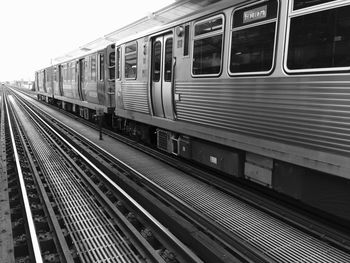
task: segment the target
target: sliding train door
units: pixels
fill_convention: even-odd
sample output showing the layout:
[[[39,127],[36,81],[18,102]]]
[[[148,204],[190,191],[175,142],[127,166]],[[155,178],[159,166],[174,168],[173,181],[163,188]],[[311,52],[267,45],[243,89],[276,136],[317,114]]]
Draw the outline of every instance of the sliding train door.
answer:
[[[151,96],[152,100],[153,112],[155,116],[160,117],[171,119],[174,119],[173,91],[173,70],[174,66],[173,61],[173,34],[165,34],[160,36],[155,37],[152,42],[152,55],[151,84]]]
[[[85,85],[85,71],[86,63],[84,57],[83,59],[79,59],[79,61],[77,61],[78,73],[78,92],[80,99],[80,100],[84,101],[85,99],[84,93]]]

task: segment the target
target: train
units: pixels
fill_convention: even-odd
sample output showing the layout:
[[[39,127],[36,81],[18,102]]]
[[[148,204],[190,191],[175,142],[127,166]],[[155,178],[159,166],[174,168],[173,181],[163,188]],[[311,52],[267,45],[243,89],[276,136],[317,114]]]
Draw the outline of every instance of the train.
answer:
[[[162,26],[129,36],[94,52],[35,72],[36,91],[38,98],[91,120],[101,110],[113,128],[131,135],[164,151],[217,170],[230,177],[251,181],[343,220],[350,221],[350,10],[350,1],[338,0],[289,1],[273,0],[248,1],[236,0],[223,0]]]

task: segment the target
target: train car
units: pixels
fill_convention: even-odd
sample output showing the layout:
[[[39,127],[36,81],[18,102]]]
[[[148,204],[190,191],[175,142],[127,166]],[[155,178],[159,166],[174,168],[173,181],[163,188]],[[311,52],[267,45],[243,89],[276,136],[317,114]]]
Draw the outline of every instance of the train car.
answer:
[[[253,181],[343,219],[350,220],[350,132],[350,1],[339,0],[287,1],[277,0],[243,1],[236,0],[220,2],[170,24],[117,42],[116,95],[115,115],[118,119],[118,128],[156,145],[160,149],[209,166],[232,176]],[[149,139],[154,133],[156,137]]]
[[[35,90],[37,94],[38,98],[42,98],[41,97],[44,93],[46,97],[45,80],[45,70],[41,70],[36,72],[35,73]]]
[[[114,43],[100,50],[95,51],[80,57],[54,65],[43,70],[36,72],[36,85],[39,99],[56,104],[60,107],[68,111],[74,112],[87,119],[92,119],[98,109],[103,109],[103,112],[110,115],[113,113],[115,105],[115,76],[115,58]]]
[[[45,100],[47,103],[52,102],[52,101],[54,97],[54,90],[53,73],[53,69],[52,67],[48,67],[46,68],[36,72],[35,75],[35,81],[36,91],[38,96],[41,100]]]

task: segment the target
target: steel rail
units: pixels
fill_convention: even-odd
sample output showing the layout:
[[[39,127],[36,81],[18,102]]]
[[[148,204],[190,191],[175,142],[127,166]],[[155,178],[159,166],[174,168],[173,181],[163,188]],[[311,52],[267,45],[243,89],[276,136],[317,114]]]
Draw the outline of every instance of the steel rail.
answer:
[[[178,209],[180,210],[187,207],[187,210],[191,210],[191,215],[194,215],[201,219],[201,222],[196,222],[200,227],[205,229],[206,228],[204,223],[203,216],[200,211],[196,210],[192,208],[184,201],[169,191],[164,188],[160,186],[155,182],[132,167],[123,161],[117,158],[90,140],[84,137],[84,140],[88,142],[92,147],[97,149],[107,155],[115,161],[119,163],[125,168],[141,178],[150,185],[156,189],[169,197],[177,202]],[[227,247],[229,247],[232,251],[246,262],[252,263],[259,259],[265,262],[271,262],[271,259],[255,248],[250,246],[242,248],[241,242],[236,237],[235,240],[230,239],[230,241],[225,240],[219,237],[216,233],[217,229],[215,226],[214,229],[211,229],[212,235],[219,240],[223,244]],[[75,131],[52,116],[49,118],[53,119],[61,125],[65,127],[73,133],[75,134]],[[252,259],[248,256],[241,252],[240,249],[249,250],[252,255],[253,253]],[[103,177],[115,187],[116,186],[120,189],[108,176],[104,174]],[[98,169],[93,163],[86,159],[92,165]],[[75,149],[70,143],[68,147]],[[171,234],[173,241],[175,236]],[[144,209],[138,204],[143,211]],[[229,243],[234,241],[234,244]],[[84,136],[78,135],[82,138]],[[52,129],[48,124],[47,126]],[[78,152],[80,150],[74,150]],[[199,260],[194,262],[200,262]],[[161,224],[158,220],[157,222]]]
[[[55,130],[44,120],[33,110],[27,106],[27,107],[41,122],[45,124],[48,129],[50,130],[61,140],[72,150],[89,165],[99,174],[111,185],[135,206],[136,209],[146,217],[149,221],[153,223],[153,225],[162,231],[173,243],[179,250],[183,251],[183,255],[187,255],[188,260],[192,262],[199,262],[197,263],[203,262],[196,254],[174,235],[161,223],[145,209],[133,198],[111,179],[82,153],[75,147],[64,138]]]
[[[320,246],[320,250],[324,249],[325,250],[321,253],[321,257],[326,257],[328,252],[332,252],[333,249],[331,248],[321,247],[321,245],[324,246],[320,243],[319,245],[317,241],[315,244],[310,244],[311,249],[312,248],[318,246]],[[113,158],[116,159],[115,157],[110,155],[109,153],[102,149],[92,142],[90,141],[94,148],[98,148],[102,151],[106,153]],[[272,236],[274,235],[270,233],[265,236],[267,237]],[[243,228],[242,229],[245,227],[238,227],[232,226],[237,229]],[[314,255],[309,256],[313,258],[318,257],[315,255]],[[306,240],[302,239],[299,241],[303,243]],[[283,230],[288,230],[290,233],[289,228],[284,227],[285,229]],[[124,164],[130,168],[130,166],[126,164],[123,162]],[[253,243],[256,245],[254,246],[258,246],[258,243]],[[289,245],[288,243],[287,247],[291,247],[290,243]],[[263,248],[267,250],[267,245]],[[281,250],[276,248],[272,250]],[[132,168],[130,169],[135,171],[136,170],[131,167]],[[296,236],[299,234],[297,233],[293,235]],[[283,244],[279,247],[283,248]],[[294,252],[294,256],[298,254]],[[341,260],[340,255],[338,259],[339,260]],[[140,174],[141,177],[142,175],[136,171],[136,173]],[[146,178],[147,181],[149,181],[149,178]],[[151,182],[154,186],[154,182],[152,181]],[[284,239],[281,236],[280,240]],[[343,259],[347,258],[348,260],[348,257],[344,257]],[[257,238],[255,238],[253,239],[250,240],[256,241],[253,240]],[[259,230],[259,228],[255,228],[258,230]],[[62,124],[65,126],[67,125]],[[71,130],[73,129],[68,128]],[[309,239],[311,240],[310,236]],[[293,260],[292,258],[289,259]],[[282,258],[278,259],[281,260],[281,259]],[[121,161],[120,159],[119,162]],[[276,239],[277,241],[277,236]],[[276,254],[276,256],[275,259],[277,256]],[[287,261],[287,256],[286,259]]]
[[[36,263],[41,263],[44,261],[43,260],[40,249],[38,237],[36,233],[35,226],[30,206],[28,196],[26,189],[22,171],[14,136],[14,132],[12,126],[9,112],[9,108],[7,98],[4,99],[5,103],[5,108],[6,108],[9,127],[14,155],[15,155],[15,159],[20,185],[24,205],[30,234],[32,248],[33,250],[33,255]]]
[[[215,220],[219,226],[210,227],[211,231],[213,231],[214,235],[224,244],[230,248],[230,241],[226,237],[222,238],[216,236],[217,230],[215,229],[219,229],[225,228],[231,231],[238,236],[244,240],[248,247],[253,246],[250,250],[254,253],[254,251],[259,250],[260,252],[259,254],[263,253],[266,256],[260,256],[264,260],[269,263],[273,258],[277,261],[281,260],[279,253],[273,252],[271,258],[268,254],[270,250],[278,252],[283,246],[282,244],[278,244],[275,242],[268,242],[264,245],[261,245],[263,241],[259,242],[257,237],[253,238],[254,235],[260,236],[264,236],[264,234],[267,239],[273,235],[269,232],[260,231],[263,226],[266,227],[265,225],[258,225],[261,223],[254,223],[249,219],[253,218],[245,218],[250,220],[249,222],[252,228],[250,231],[250,229],[244,230],[247,226],[247,222],[240,222],[236,221],[241,224],[237,226],[233,223],[227,223],[229,217],[227,217],[222,220],[218,216]],[[289,230],[293,229],[282,223],[283,227],[279,227],[280,224],[276,224],[275,227],[276,231],[279,230],[283,230],[285,234],[289,234],[292,241],[297,243],[298,237],[300,240],[300,242],[304,242],[305,235],[298,231],[293,231],[299,228],[296,228],[292,231]],[[309,235],[307,239],[309,240],[308,244],[310,249],[316,249],[325,257],[327,256],[323,250],[327,250],[331,251],[329,246],[328,248],[325,247],[321,249],[322,243],[312,238],[312,235]],[[204,202],[196,204],[194,205],[201,207],[202,213],[209,217],[213,219],[213,214],[209,210],[205,211],[205,204],[209,202],[209,199]],[[183,200],[178,198],[180,196],[185,197],[179,193],[175,193],[179,196],[172,194],[170,196],[176,197],[172,199],[177,200],[181,207],[189,207]],[[121,161],[113,156],[90,141],[89,143],[92,144],[91,148],[97,148],[106,153],[112,158],[116,160]],[[283,235],[276,235],[271,238],[285,242],[286,241]],[[145,181],[157,187],[157,189],[161,189],[156,183],[148,178],[145,178]],[[129,170],[137,171],[136,172],[139,176],[143,177],[144,176],[133,168],[126,164]],[[241,207],[243,203],[237,201],[234,207]],[[215,210],[219,209],[219,206],[224,205],[226,207],[227,203],[220,203]],[[247,217],[248,213],[244,213],[239,215],[243,218]],[[339,258],[344,256],[343,260],[348,257],[340,254],[338,259],[341,260],[343,259]],[[201,212],[197,212],[192,209],[191,214],[198,214]],[[281,258],[287,260],[289,260],[287,255]],[[267,222],[266,216],[263,217],[263,220]],[[219,211],[222,215],[224,213],[222,209]],[[259,222],[259,217],[257,217],[255,222]],[[169,196],[169,192],[170,191],[166,190],[167,196]],[[203,200],[203,195],[210,197],[203,193],[202,198]],[[226,196],[223,196],[223,200],[225,200]],[[294,256],[299,254],[294,252]],[[61,126],[68,127],[64,124]],[[62,123],[58,119],[57,122]],[[273,219],[273,223],[277,220]],[[229,206],[227,211],[230,211]],[[206,194],[210,189],[208,191],[204,191]],[[311,244],[315,242],[316,245]],[[304,260],[306,257],[304,253]],[[73,131],[74,132],[71,128],[67,128]],[[186,200],[189,198],[186,196]],[[301,234],[299,238],[298,235]],[[279,221],[283,222],[284,220]],[[81,137],[83,136],[77,135]],[[319,246],[319,248],[315,247]]]
[[[56,200],[63,219],[75,246],[79,257],[82,262],[104,262],[107,260],[122,262],[140,262],[141,259],[134,253],[133,249],[129,246],[127,241],[111,224],[108,218],[99,207],[98,203],[94,202],[94,198],[91,198],[90,191],[85,188],[84,184],[81,184],[71,169],[72,168],[84,177],[82,170],[74,169],[70,164],[77,168],[77,166],[65,152],[61,148],[53,137],[55,137],[39,120],[28,111],[28,107],[20,100],[23,113],[27,114],[26,119],[22,115],[22,120],[28,122],[26,126],[26,131],[32,139],[31,144],[35,158],[41,162],[40,167],[47,184]],[[56,155],[56,150],[52,151],[52,147],[61,152]],[[20,111],[19,106],[16,110]],[[162,260],[154,261],[157,262]]]
[[[18,120],[16,120],[19,132],[23,136],[20,136],[22,142],[23,148],[28,158],[28,162],[30,165],[33,175],[32,175],[35,180],[37,185],[37,189],[38,189],[43,201],[44,206],[43,206],[47,216],[49,220],[58,244],[57,249],[59,249],[62,257],[65,263],[73,263],[74,260],[70,252],[69,248],[62,231],[55,213],[48,195],[45,189],[44,184],[41,179],[38,171],[35,164],[35,161],[29,149],[28,142],[27,138],[26,138],[23,130],[23,126],[19,127],[20,124]]]

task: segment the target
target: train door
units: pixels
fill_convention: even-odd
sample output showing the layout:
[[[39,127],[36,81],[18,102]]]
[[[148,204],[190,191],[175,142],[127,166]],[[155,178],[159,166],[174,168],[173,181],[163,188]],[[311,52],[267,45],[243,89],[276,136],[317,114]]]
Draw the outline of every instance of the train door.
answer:
[[[153,112],[155,116],[171,119],[174,119],[173,94],[173,34],[165,34],[164,35],[158,36],[153,39],[152,46],[152,56],[151,60],[152,65],[151,76],[151,88],[152,100]]]
[[[62,69],[62,65],[58,65],[58,78],[59,92],[60,94],[58,95],[62,96],[64,95],[63,92],[63,78]]]
[[[43,70],[43,90],[46,94],[47,91],[46,86],[47,72],[46,70]]]
[[[78,71],[78,92],[79,96],[82,101],[85,100],[83,90],[85,86],[85,59],[79,59],[78,63],[77,61]]]

